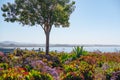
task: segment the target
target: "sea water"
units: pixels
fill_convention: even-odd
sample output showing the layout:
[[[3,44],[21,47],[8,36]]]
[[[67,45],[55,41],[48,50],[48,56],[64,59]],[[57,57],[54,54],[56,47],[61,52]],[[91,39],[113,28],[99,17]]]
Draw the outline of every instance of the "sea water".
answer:
[[[83,47],[84,50],[91,52],[97,51],[104,52],[120,52],[120,47],[113,47],[115,46],[111,47],[106,47],[102,46],[104,47]],[[72,51],[73,51],[74,47],[50,47],[50,51],[63,52],[68,52],[68,53]],[[6,49],[15,49],[19,48],[25,50],[25,49],[29,50],[33,50],[38,51],[38,50],[45,51],[45,47],[3,47]]]
[[[120,47],[83,47],[84,50],[91,52],[97,51],[106,52],[120,52]],[[70,52],[73,51],[74,47],[50,47],[50,51],[51,51],[64,52],[62,51],[66,52]],[[20,49],[24,49],[33,50],[39,50],[39,48],[43,51],[45,51],[45,47],[25,47],[27,48],[23,47],[20,47]]]

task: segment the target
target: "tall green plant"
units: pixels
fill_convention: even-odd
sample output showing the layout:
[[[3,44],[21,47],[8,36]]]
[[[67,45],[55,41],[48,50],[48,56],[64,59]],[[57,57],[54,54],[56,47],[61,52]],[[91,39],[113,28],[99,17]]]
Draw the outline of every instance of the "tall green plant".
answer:
[[[78,58],[82,55],[87,55],[87,51],[85,51],[83,50],[83,46],[79,47],[79,46],[75,47],[74,47],[73,51],[76,57]]]

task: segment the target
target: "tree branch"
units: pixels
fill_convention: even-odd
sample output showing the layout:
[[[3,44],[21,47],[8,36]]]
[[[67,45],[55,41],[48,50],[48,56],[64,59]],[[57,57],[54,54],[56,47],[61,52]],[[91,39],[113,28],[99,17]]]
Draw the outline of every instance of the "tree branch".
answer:
[[[40,25],[44,31],[45,32],[46,32],[45,29],[46,28],[42,25]]]

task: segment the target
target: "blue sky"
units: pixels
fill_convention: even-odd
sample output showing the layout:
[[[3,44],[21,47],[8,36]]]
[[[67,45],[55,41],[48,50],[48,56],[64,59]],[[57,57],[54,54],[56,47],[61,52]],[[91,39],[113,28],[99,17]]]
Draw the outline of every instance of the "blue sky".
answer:
[[[63,27],[57,28],[52,28],[50,36],[50,43],[53,44],[119,44],[120,46],[120,0],[75,0],[76,2],[76,8],[74,12],[72,14],[70,18],[70,27],[68,28],[61,28]],[[41,27],[39,26],[35,27],[37,26],[29,27],[31,26],[23,26],[18,23],[9,23],[5,22],[3,17],[2,16],[2,12],[0,9],[0,42],[3,41],[14,41],[18,42],[35,43],[45,43],[45,36],[43,31]],[[12,2],[15,0],[0,0],[0,8],[4,3],[8,2]]]

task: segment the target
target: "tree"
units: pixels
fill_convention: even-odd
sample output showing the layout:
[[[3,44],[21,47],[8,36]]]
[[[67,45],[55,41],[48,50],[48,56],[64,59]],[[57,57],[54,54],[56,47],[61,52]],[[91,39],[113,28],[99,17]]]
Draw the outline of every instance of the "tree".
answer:
[[[14,3],[10,3],[4,4],[3,5],[1,8],[1,9],[3,12],[3,16],[5,20],[5,21],[10,22],[18,22],[24,25],[28,25],[32,26],[36,25],[40,25],[43,29],[45,33],[46,37],[46,55],[50,54],[49,53],[49,39],[50,33],[52,26],[58,27],[60,26],[65,27],[69,27],[69,19],[70,15],[74,10],[75,7],[74,6],[75,2],[70,0],[15,0],[15,2]]]

